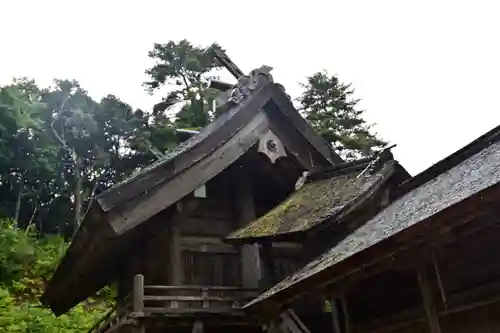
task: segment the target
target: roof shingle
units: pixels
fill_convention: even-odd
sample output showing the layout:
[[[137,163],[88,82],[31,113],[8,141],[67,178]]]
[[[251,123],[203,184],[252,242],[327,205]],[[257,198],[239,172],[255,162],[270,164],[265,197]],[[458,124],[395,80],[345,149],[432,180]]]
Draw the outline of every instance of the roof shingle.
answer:
[[[500,182],[500,142],[496,142],[473,155],[455,166],[407,193],[393,203],[332,248],[310,262],[294,274],[286,278],[245,306],[247,308],[275,295],[286,289],[291,288],[299,282],[309,278],[318,273],[329,268],[370,247],[398,233],[467,198]]]

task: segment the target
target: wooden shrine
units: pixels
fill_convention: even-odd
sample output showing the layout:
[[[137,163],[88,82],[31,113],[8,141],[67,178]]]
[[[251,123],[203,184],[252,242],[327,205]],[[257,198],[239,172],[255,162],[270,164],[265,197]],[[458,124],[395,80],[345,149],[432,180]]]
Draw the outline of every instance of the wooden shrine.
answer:
[[[61,315],[109,284],[116,284],[118,296],[114,310],[92,329],[90,333],[131,332],[151,333],[168,331],[179,332],[213,332],[217,331],[260,332],[262,328],[255,317],[247,317],[240,308],[260,293],[270,279],[264,276],[263,262],[276,261],[278,266],[293,272],[287,258],[292,258],[302,251],[296,243],[283,241],[272,242],[273,254],[264,251],[255,243],[233,245],[223,241],[225,237],[268,212],[292,193],[298,180],[306,171],[333,166],[343,161],[321,137],[316,134],[293,106],[283,87],[273,82],[269,67],[263,66],[246,76],[222,53],[218,58],[239,78],[236,85],[223,84],[224,89],[218,102],[220,117],[198,133],[178,132],[190,137],[156,162],[97,197],[46,289],[41,301],[57,315]]]

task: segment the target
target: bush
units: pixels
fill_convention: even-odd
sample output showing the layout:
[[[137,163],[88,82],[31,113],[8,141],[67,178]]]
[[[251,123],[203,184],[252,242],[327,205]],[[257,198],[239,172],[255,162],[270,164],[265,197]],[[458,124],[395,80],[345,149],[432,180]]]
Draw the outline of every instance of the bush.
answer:
[[[39,239],[30,231],[16,229],[14,221],[6,220],[0,220],[0,332],[11,333],[70,333],[87,332],[99,318],[105,314],[109,308],[109,298],[112,294],[109,288],[104,290],[101,294],[108,298],[103,302],[96,302],[97,306],[92,307],[81,305],[77,306],[67,314],[56,318],[51,311],[41,306],[39,299],[46,283],[55,269],[67,246],[66,242],[61,237],[47,236]]]

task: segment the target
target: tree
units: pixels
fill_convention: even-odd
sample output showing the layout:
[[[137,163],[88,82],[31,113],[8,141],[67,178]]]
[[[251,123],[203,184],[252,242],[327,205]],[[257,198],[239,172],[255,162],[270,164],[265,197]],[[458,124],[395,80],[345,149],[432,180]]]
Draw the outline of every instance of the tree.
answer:
[[[82,211],[84,190],[83,185],[85,178],[94,180],[93,184],[101,174],[95,172],[96,165],[102,162],[101,145],[95,139],[97,131],[97,125],[94,117],[98,104],[89,97],[86,91],[82,89],[76,81],[62,80],[55,80],[56,87],[45,95],[44,98],[51,113],[52,119],[50,123],[50,129],[60,145],[62,172],[66,180],[73,188],[72,196],[74,217],[71,229],[76,230],[83,216]]]
[[[170,41],[165,44],[154,44],[153,50],[149,52],[149,57],[155,60],[156,64],[145,72],[152,79],[144,84],[152,92],[163,86],[167,86],[167,96],[155,108],[154,115],[160,122],[165,123],[165,117],[170,116],[164,112],[171,112],[173,107],[177,106],[177,112],[174,126],[178,128],[204,127],[215,117],[211,112],[212,103],[217,95],[216,91],[207,88],[208,80],[216,77],[211,74],[221,66],[214,59],[214,51],[222,49],[216,42],[205,48],[192,45],[188,40],[182,40],[178,42]]]
[[[44,132],[43,128],[44,124],[40,116],[45,106],[40,102],[41,92],[32,80],[20,79],[15,81],[10,85],[0,88],[0,166],[1,170],[0,177],[2,181],[3,193],[11,191],[15,195],[6,197],[14,197],[14,207],[10,216],[21,226],[21,212],[29,212],[30,219],[27,224],[31,223],[39,207],[40,197],[45,185],[43,180],[52,177],[54,173],[53,164],[55,155],[50,146],[50,140]],[[31,209],[21,208],[23,203],[29,205]]]
[[[357,158],[370,155],[375,151],[385,146],[386,142],[379,138],[376,133],[371,132],[372,126],[362,118],[363,111],[356,108],[359,100],[353,98],[354,91],[350,85],[339,82],[338,78],[325,72],[318,72],[307,78],[307,82],[300,85],[305,89],[298,99],[301,111],[312,126],[341,156],[347,159]]]

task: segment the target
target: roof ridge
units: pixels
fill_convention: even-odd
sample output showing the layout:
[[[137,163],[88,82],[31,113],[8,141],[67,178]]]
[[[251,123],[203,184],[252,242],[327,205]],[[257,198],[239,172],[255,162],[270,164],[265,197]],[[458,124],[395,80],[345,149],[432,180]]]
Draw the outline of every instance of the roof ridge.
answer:
[[[375,157],[369,157],[347,162],[341,163],[331,166],[324,168],[320,168],[311,170],[307,177],[308,181],[314,181],[326,178],[330,178],[336,176],[342,175],[350,172],[355,171],[361,170],[367,167],[369,163],[373,161]]]

